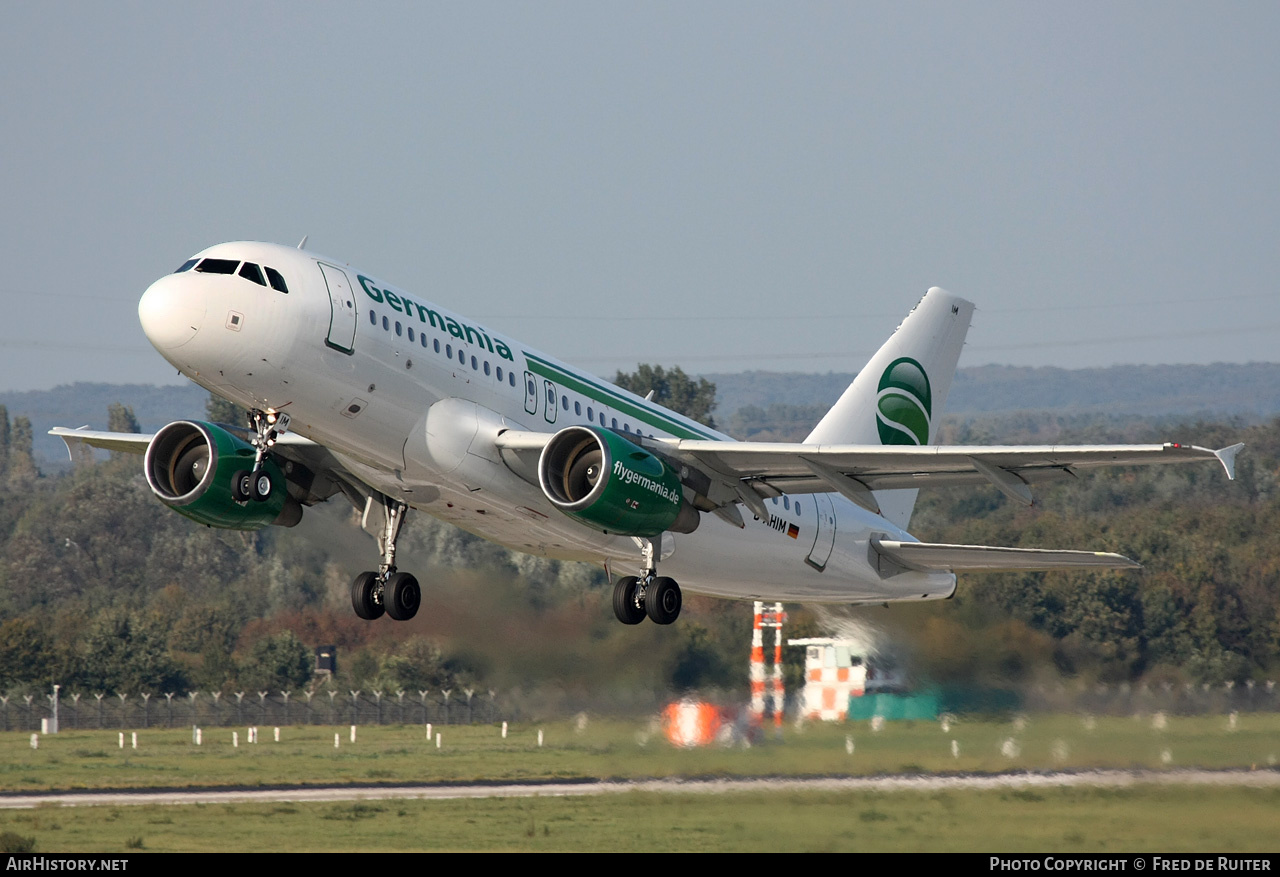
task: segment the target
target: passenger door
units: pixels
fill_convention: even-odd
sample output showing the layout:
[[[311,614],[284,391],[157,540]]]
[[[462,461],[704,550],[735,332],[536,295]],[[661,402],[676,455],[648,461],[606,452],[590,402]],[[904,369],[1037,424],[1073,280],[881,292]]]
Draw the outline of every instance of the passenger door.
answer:
[[[812,495],[817,515],[817,521],[814,544],[805,562],[818,571],[824,571],[833,549],[836,529],[836,521],[834,505],[829,494],[819,493]]]
[[[357,320],[352,289],[346,274],[342,269],[322,263],[318,263],[331,301],[331,321],[326,341],[328,346],[348,354],[352,353]]]

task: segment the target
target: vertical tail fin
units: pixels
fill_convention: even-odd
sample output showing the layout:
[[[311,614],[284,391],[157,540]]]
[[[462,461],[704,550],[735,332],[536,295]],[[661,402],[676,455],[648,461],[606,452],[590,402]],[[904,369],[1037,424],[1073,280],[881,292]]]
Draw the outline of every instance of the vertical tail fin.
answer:
[[[931,288],[808,436],[805,443],[831,444],[924,445],[934,442],[937,418],[945,404],[974,308],[973,304],[936,287]],[[883,516],[902,528],[907,527],[916,498],[916,489],[874,491]]]

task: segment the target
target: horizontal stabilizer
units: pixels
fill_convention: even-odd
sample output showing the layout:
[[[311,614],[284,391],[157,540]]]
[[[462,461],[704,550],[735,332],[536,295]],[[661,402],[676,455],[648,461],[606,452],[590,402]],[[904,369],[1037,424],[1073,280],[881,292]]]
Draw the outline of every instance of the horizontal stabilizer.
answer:
[[[930,571],[1039,571],[1073,569],[1137,569],[1142,567],[1134,561],[1116,553],[1069,550],[1053,550],[896,541],[873,539],[871,543],[873,563],[884,578],[905,570]]]

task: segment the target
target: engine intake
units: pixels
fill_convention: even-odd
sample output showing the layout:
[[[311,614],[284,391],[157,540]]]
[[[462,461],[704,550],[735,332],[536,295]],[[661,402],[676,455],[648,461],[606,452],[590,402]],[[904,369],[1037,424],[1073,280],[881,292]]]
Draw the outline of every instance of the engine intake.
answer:
[[[543,449],[538,466],[539,483],[546,497],[564,513],[611,533],[652,538],[666,531],[689,533],[696,529],[700,521],[699,512],[684,498],[678,473],[662,459],[611,431],[593,426],[572,426],[557,432]]]

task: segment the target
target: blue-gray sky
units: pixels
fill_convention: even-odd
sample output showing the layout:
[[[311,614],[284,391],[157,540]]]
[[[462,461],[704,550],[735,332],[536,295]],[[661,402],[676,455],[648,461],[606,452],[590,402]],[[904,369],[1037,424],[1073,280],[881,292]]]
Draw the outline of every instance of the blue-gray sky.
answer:
[[[138,329],[135,304],[144,287],[201,248],[225,240],[299,241],[508,334],[603,375],[643,360],[701,370],[855,371],[929,285],[941,285],[979,305],[962,364],[1092,365],[1276,360],[1280,299],[1273,287],[1280,220],[1278,3],[560,3],[9,3],[0,37],[0,249],[6,266],[0,334],[0,390],[43,388],[77,380],[178,381]]]

